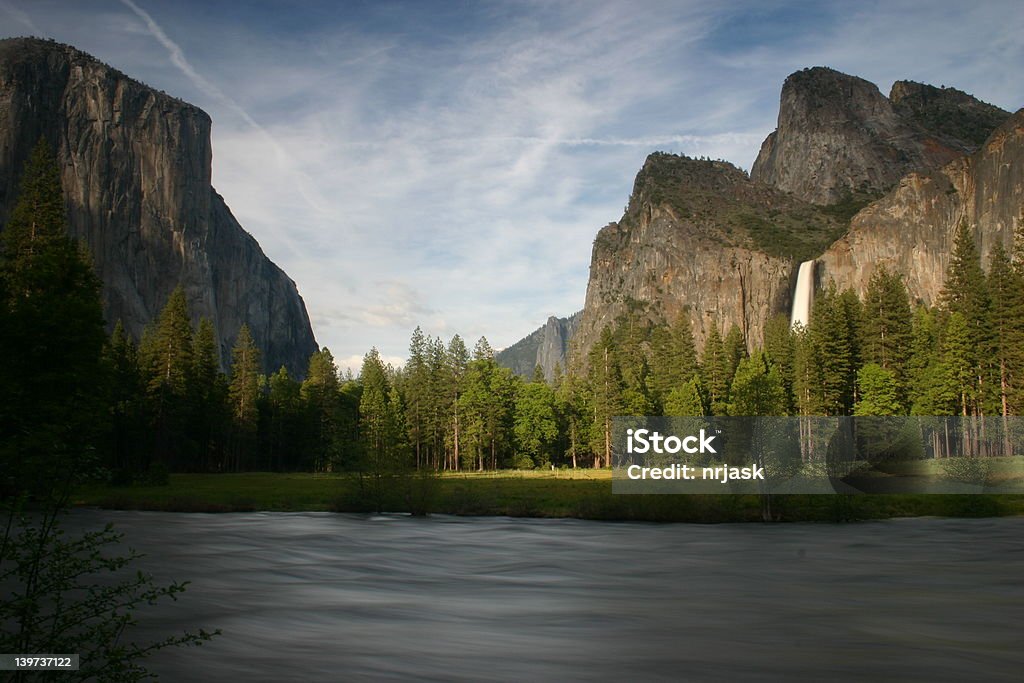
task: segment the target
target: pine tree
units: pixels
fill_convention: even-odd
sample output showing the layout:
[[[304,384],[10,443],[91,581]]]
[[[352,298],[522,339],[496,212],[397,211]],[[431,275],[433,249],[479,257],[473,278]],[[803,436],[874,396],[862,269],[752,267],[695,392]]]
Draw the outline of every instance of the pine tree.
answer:
[[[469,360],[469,353],[462,338],[456,334],[451,340],[444,356],[445,364],[442,376],[445,381],[443,389],[444,413],[447,419],[445,425],[445,441],[451,445],[448,469],[458,470],[461,466],[462,417],[460,411],[460,403]]]
[[[957,312],[963,317],[969,330],[975,334],[983,328],[988,306],[988,297],[979,253],[971,230],[965,221],[961,221],[955,233],[953,247],[943,286],[939,299],[942,310],[947,314]]]
[[[329,348],[325,347],[311,355],[305,379],[301,387],[301,397],[306,406],[311,424],[311,443],[312,469],[316,472],[328,472],[334,470],[339,452],[339,441],[338,434],[341,408],[340,404],[338,371]]]
[[[946,323],[946,335],[952,331],[965,338],[950,340],[951,347],[959,347],[968,355],[955,359],[948,358],[961,394],[961,411],[966,405],[969,412],[964,414],[979,415],[984,413],[984,398],[995,373],[988,351],[991,347],[992,337],[989,294],[979,255],[972,233],[965,221],[959,224],[954,239],[954,245],[940,298],[941,307]],[[969,376],[973,378],[973,386],[969,388],[960,385]],[[957,314],[962,318],[953,325],[952,314]]]
[[[786,395],[787,415],[795,410],[794,400],[795,362],[795,336],[788,317],[783,315],[778,315],[770,318],[766,323],[764,333],[764,349],[769,361],[779,369]]]
[[[833,283],[815,299],[808,336],[812,348],[808,360],[812,363],[814,391],[819,399],[813,402],[815,411],[825,415],[848,415],[852,411],[857,363],[855,346],[856,330],[854,323],[850,319],[852,306],[837,293]]]
[[[267,452],[267,459],[271,471],[282,471],[294,469],[302,465],[294,457],[304,450],[304,426],[302,416],[301,385],[291,378],[286,368],[283,366],[268,379],[268,395],[267,400],[269,411],[268,423],[263,445]]]
[[[738,326],[734,324],[730,328],[723,342],[723,346],[727,363],[726,376],[730,385],[732,380],[739,365],[742,360],[747,357],[747,349],[743,334]]]
[[[1001,243],[997,242],[992,250],[987,288],[990,296],[990,321],[988,326],[992,333],[991,360],[996,372],[993,384],[998,396],[998,412],[1004,416],[1018,413],[1018,388],[1024,376],[1024,279],[1015,269]]]
[[[892,372],[899,397],[906,394],[906,365],[913,337],[909,299],[900,275],[891,272],[883,265],[876,269],[870,280],[865,294],[862,333],[862,358],[865,363],[873,363]]]
[[[656,408],[662,406],[672,390],[681,387],[696,374],[697,369],[696,354],[689,316],[685,312],[680,314],[671,327],[661,326],[654,328],[651,332],[650,384],[653,402]]]
[[[188,429],[189,409],[189,385],[193,368],[193,332],[184,289],[179,285],[172,293],[152,329],[144,335],[139,354],[153,421],[154,452],[161,466],[170,468],[179,466],[192,460],[196,445],[190,439],[191,434]]]
[[[45,140],[38,143],[25,167],[17,200],[0,237],[0,376],[3,391],[0,401],[0,498],[6,492],[32,488],[32,481],[47,488],[58,476],[65,480],[79,472],[96,442],[106,414],[101,388],[106,385],[102,351],[106,339],[99,296],[99,282],[84,251],[70,238],[57,164]]]
[[[145,461],[141,454],[144,447],[144,395],[136,347],[119,319],[105,348],[104,355],[111,387],[109,395],[111,418],[110,444],[111,458],[110,464],[116,481],[127,483],[143,471]]]
[[[364,453],[360,470],[362,474],[368,477],[371,497],[378,512],[382,513],[390,479],[402,468],[402,446],[405,436],[405,428],[401,415],[401,404],[399,395],[393,388],[377,349],[373,348],[364,357],[359,379],[363,387],[359,406],[360,420],[360,435]]]
[[[246,460],[255,450],[256,445],[255,440],[258,423],[258,404],[262,391],[263,378],[260,371],[260,355],[247,325],[243,324],[239,331],[232,353],[232,363],[229,390],[229,397],[232,415],[232,458],[229,468],[238,471],[246,469],[249,464]]]
[[[414,451],[417,470],[423,466],[428,417],[429,365],[427,355],[427,341],[420,327],[416,326],[410,341],[409,354],[405,369],[404,399],[407,411],[406,418],[409,440]]]
[[[190,408],[189,428],[197,448],[198,459],[191,469],[210,469],[221,460],[220,453],[229,418],[227,406],[227,381],[220,369],[220,361],[213,324],[208,318],[202,318],[193,339],[193,366],[188,387]]]
[[[622,403],[623,383],[621,373],[615,354],[615,341],[610,328],[606,327],[602,331],[599,340],[591,349],[588,359],[588,382],[592,399],[593,417],[590,443],[594,458],[594,467],[611,466],[611,442],[612,418],[622,413]]]
[[[728,387],[731,380],[729,373],[730,364],[719,332],[716,325],[712,325],[705,343],[701,363],[701,377],[703,385],[707,390],[712,415],[726,415],[728,410]]]

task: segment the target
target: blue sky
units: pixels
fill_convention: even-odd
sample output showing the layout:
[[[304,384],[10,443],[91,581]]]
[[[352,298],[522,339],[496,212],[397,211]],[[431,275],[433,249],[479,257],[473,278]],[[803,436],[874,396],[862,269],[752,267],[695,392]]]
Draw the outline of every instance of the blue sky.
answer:
[[[639,2],[326,2],[110,0],[0,0],[0,35],[43,35],[75,45],[136,78],[204,108],[213,117],[214,183],[243,225],[300,286],[320,344],[329,346],[341,365],[358,370],[360,357],[374,344],[393,362],[401,362],[413,327],[448,338],[457,331],[472,343],[483,334],[499,349],[537,328],[549,315],[568,315],[583,306],[592,240],[600,227],[619,218],[646,154],[656,150],[726,159],[748,170],[764,137],[774,128],[781,82],[803,66],[825,65],[869,79],[886,92],[896,79],[955,86],[1009,110],[1024,106],[1024,13],[1017,2]]]

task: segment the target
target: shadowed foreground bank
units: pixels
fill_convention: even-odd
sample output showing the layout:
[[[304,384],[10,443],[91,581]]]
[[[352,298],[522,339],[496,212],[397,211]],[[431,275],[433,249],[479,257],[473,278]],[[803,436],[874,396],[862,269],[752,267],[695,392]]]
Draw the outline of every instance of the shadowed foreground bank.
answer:
[[[111,521],[129,543],[147,555],[139,567],[164,581],[187,577],[192,583],[178,602],[147,608],[138,635],[161,634],[197,624],[222,629],[223,635],[199,649],[157,654],[150,667],[165,680],[325,681],[766,680],[1017,680],[1024,662],[1018,627],[1024,617],[1024,517],[979,520],[905,519],[850,525],[668,525],[527,519],[340,515],[319,513],[249,513],[221,515],[75,510],[67,526],[87,528]]]
[[[250,473],[236,474],[173,474],[166,486],[85,487],[73,498],[77,505],[113,509],[185,512],[319,511],[370,512],[377,510],[438,514],[680,522],[722,522],[761,521],[761,502],[757,496],[725,495],[612,495],[610,470],[578,470],[574,472],[512,472],[457,475],[421,479],[416,476],[387,480],[374,489],[372,480],[336,475]],[[899,495],[789,495],[772,497],[772,516],[779,521],[842,521],[914,516],[989,517],[1024,514],[1023,495]]]

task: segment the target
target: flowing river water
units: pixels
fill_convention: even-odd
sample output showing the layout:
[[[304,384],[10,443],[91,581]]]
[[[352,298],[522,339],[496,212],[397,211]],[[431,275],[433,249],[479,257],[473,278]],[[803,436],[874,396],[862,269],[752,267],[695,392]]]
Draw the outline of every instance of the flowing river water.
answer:
[[[192,514],[75,510],[64,526],[79,531],[112,522],[131,547],[148,555],[135,564],[163,582],[188,579],[192,584],[178,600],[140,608],[136,638],[155,638],[186,630],[222,628],[223,635],[200,648],[165,650],[150,660],[149,668],[167,681],[334,681],[425,680],[431,681],[704,680],[1021,680],[1024,676],[1024,519],[909,519],[854,524],[690,525],[495,518],[369,516],[309,513]]]

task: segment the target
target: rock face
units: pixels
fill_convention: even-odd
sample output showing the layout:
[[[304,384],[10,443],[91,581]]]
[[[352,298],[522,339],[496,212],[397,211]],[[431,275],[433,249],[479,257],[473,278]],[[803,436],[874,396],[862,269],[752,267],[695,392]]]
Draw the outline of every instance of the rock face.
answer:
[[[832,204],[849,197],[873,197],[892,189],[907,173],[937,168],[974,149],[1010,114],[959,91],[934,87],[906,81],[897,82],[887,99],[872,82],[818,66],[791,74],[783,84],[777,129],[765,140],[751,170],[751,178],[816,204]]]
[[[941,290],[957,225],[963,220],[972,228],[986,269],[992,245],[998,242],[1011,249],[1014,227],[1024,211],[1024,110],[1020,110],[995,131],[975,154],[955,160],[941,169],[925,173],[913,173],[902,179],[896,189],[858,213],[853,219],[849,233],[834,244],[822,255],[818,270],[819,283],[824,284],[833,279],[840,288],[851,287],[862,295],[876,266],[882,264],[903,275],[911,298],[927,305],[935,304]]]
[[[545,378],[550,381],[554,376],[556,366],[563,370],[567,369],[567,356],[570,342],[578,326],[583,311],[581,311],[566,318],[549,317],[544,325],[526,337],[498,353],[496,359],[500,366],[509,368],[516,374],[527,378],[532,377],[536,366],[541,367]]]
[[[600,230],[594,243],[585,309],[572,345],[572,360],[580,364],[604,327],[626,312],[638,312],[654,321],[670,321],[680,314],[689,315],[699,350],[713,325],[723,333],[734,323],[743,333],[749,348],[760,343],[765,322],[775,314],[789,314],[799,262],[818,257],[817,278],[819,287],[833,278],[840,288],[852,287],[862,294],[877,263],[885,262],[904,275],[912,297],[927,303],[934,302],[942,286],[955,226],[963,218],[973,227],[985,258],[996,239],[1008,244],[1021,208],[1024,168],[1020,113],[1013,116],[957,90],[904,81],[896,82],[888,99],[870,82],[825,68],[813,68],[792,74],[783,85],[778,129],[766,139],[749,178],[732,165],[653,153],[639,173],[624,217]]]
[[[303,374],[309,355],[317,348],[305,307],[293,281],[264,255],[255,239],[244,231],[211,184],[210,117],[200,109],[147,87],[69,46],[33,39],[0,40],[0,226],[5,222],[16,196],[21,169],[33,146],[44,136],[55,149],[62,176],[72,234],[88,246],[103,284],[104,312],[111,327],[119,319],[136,339],[156,316],[177,284],[183,284],[194,318],[211,318],[217,332],[222,360],[227,362],[240,325],[248,323],[268,371],[284,365],[295,375]]]
[[[844,225],[817,207],[749,179],[741,170],[725,162],[696,160],[660,153],[650,155],[637,177],[625,216],[600,230],[594,243],[585,307],[573,344],[573,360],[581,361],[604,327],[626,312],[641,312],[654,321],[671,321],[681,314],[689,315],[698,350],[714,325],[724,334],[733,323],[741,329],[749,347],[760,343],[765,322],[775,314],[788,314],[798,262],[819,254],[843,232]]]

